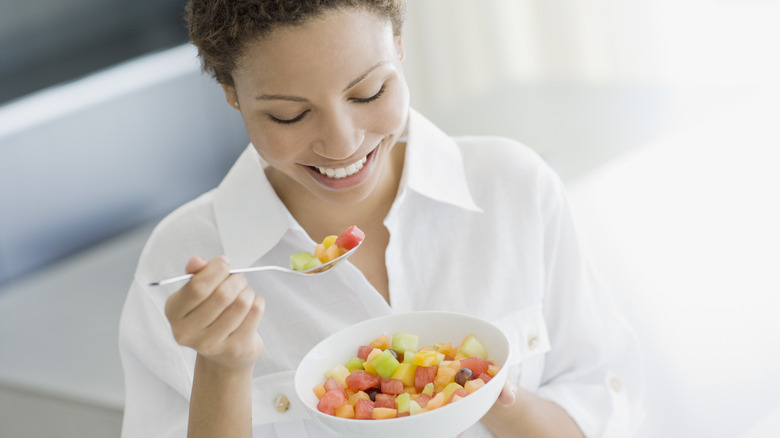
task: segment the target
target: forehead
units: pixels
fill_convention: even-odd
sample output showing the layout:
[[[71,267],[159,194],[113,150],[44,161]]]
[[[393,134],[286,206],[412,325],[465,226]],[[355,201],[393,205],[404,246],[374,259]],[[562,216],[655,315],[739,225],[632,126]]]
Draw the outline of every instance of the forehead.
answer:
[[[348,82],[367,68],[383,61],[390,62],[396,55],[391,22],[363,9],[346,8],[329,11],[300,25],[283,27],[273,30],[267,37],[249,43],[239,59],[234,75],[236,87],[267,88],[281,88],[273,91],[282,92],[287,88],[299,88],[324,82]]]

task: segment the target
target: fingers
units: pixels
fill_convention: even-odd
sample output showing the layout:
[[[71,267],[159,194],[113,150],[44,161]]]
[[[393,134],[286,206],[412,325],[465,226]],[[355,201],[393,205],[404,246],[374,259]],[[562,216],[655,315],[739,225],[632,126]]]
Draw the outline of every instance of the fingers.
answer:
[[[503,388],[498,398],[498,403],[504,406],[510,406],[515,402],[516,396],[517,387],[511,378],[507,378]]]
[[[166,304],[166,315],[169,319],[177,319],[182,318],[191,312],[207,299],[211,296],[212,292],[223,282],[229,277],[229,262],[225,256],[219,256],[203,265],[205,259],[198,257],[194,257],[188,262],[187,267],[189,273],[191,267],[194,274],[191,280],[182,288],[170,296]]]

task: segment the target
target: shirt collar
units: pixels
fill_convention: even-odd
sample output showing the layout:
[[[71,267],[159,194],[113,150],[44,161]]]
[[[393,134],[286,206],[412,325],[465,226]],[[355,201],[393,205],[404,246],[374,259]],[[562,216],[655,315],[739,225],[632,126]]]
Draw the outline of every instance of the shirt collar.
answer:
[[[409,134],[406,151],[404,175],[405,187],[427,197],[440,202],[448,203],[467,210],[478,212],[482,211],[474,202],[468,187],[461,152],[454,140],[419,113],[412,109],[409,118]]]
[[[235,266],[249,266],[273,248],[283,237],[288,230],[299,227],[276,194],[265,174],[264,165],[251,143],[243,152],[215,191],[214,204],[216,222],[224,247],[224,252]],[[468,188],[460,150],[454,141],[419,113],[412,109],[410,115],[402,190],[406,188],[434,200],[454,205],[467,210],[481,212],[474,202]]]

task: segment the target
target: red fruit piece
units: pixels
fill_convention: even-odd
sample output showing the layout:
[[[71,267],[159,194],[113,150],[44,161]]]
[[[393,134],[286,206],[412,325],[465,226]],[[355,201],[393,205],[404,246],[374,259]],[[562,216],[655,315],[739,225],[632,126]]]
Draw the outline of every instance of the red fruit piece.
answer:
[[[404,390],[404,385],[402,380],[396,379],[381,379],[381,393],[386,394],[396,395],[401,394]]]
[[[342,391],[335,390],[327,391],[325,395],[320,399],[318,404],[317,409],[322,412],[330,415],[334,415],[336,409],[340,406],[346,401],[346,397],[342,388]]]
[[[366,391],[364,390],[380,385],[381,381],[380,377],[369,373],[364,370],[355,370],[346,377],[345,381],[349,389]]]
[[[423,408],[427,406],[428,402],[432,399],[432,396],[425,394],[420,394],[415,400],[419,406]]]
[[[488,360],[476,357],[472,357],[468,358],[460,359],[461,368],[462,367],[471,369],[475,376],[479,376],[482,374],[487,372],[489,366],[492,362]]]
[[[483,373],[479,375],[478,378],[483,380],[486,384],[487,383],[493,378],[491,376],[486,373]]]
[[[380,393],[376,394],[376,398],[374,403],[374,407],[382,407],[394,409],[396,408],[395,403],[395,395]]]
[[[438,366],[428,366],[430,367],[418,366],[415,370],[415,381],[414,385],[417,390],[422,390],[426,384],[432,382],[436,376],[438,370]]]
[[[341,248],[346,250],[350,250],[359,244],[365,237],[365,235],[363,231],[359,229],[356,225],[352,225],[343,233],[337,237],[335,244]]]
[[[373,349],[374,348],[369,345],[363,345],[365,346],[360,346],[358,349],[357,357],[365,361]]]
[[[332,390],[338,391],[345,392],[345,390],[343,386],[338,380],[333,377],[329,377],[325,382],[323,386],[326,391],[334,391]]]
[[[355,406],[355,419],[372,419],[373,417],[374,402],[360,398],[357,402]]]

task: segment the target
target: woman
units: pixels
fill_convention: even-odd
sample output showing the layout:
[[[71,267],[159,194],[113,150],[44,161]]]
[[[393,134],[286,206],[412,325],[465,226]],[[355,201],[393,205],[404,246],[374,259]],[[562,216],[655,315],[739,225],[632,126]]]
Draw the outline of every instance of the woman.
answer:
[[[334,331],[365,319],[393,312],[434,309],[468,312],[497,322],[509,334],[516,350],[510,376],[497,405],[463,436],[625,436],[636,377],[635,350],[628,333],[593,286],[576,243],[560,182],[538,158],[524,146],[499,138],[449,138],[409,106],[409,92],[402,69],[404,1],[191,0],[186,9],[191,36],[206,70],[222,85],[228,103],[242,114],[251,142],[219,187],[180,208],[159,224],[144,250],[122,315],[120,344],[128,389],[123,436],[216,436],[332,436],[307,417],[292,393],[292,376],[297,363],[314,344]],[[312,247],[322,237],[342,231],[354,223],[366,232],[365,243],[348,263],[323,277],[303,278],[278,274],[228,275],[229,267],[287,263],[289,255]],[[150,289],[149,282],[177,274],[186,260],[186,270],[195,276],[179,290]]]

